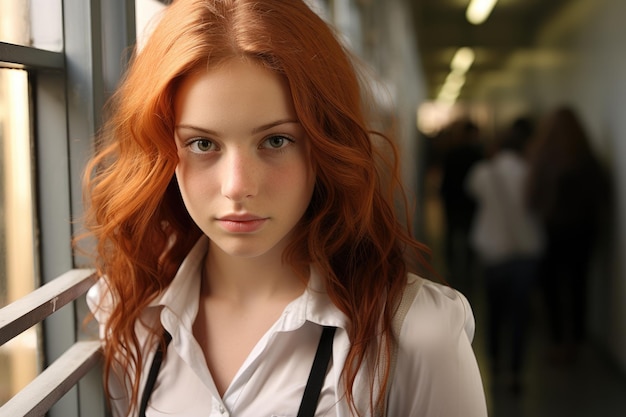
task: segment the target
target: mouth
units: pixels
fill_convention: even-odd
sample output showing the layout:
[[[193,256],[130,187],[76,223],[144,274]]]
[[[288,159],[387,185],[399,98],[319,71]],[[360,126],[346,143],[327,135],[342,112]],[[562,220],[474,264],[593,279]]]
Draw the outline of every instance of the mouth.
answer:
[[[228,232],[233,233],[252,233],[258,231],[268,220],[268,218],[260,217],[252,215],[228,215],[217,219],[217,220],[221,227]]]

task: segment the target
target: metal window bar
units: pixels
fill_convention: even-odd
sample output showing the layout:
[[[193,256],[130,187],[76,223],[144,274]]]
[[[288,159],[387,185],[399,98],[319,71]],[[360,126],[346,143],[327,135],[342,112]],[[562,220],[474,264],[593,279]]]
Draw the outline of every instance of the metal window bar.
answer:
[[[4,42],[0,42],[0,66],[20,68],[34,68],[64,70],[65,66],[65,56],[61,53],[48,51],[30,47],[22,46]]]
[[[75,343],[22,390],[0,408],[0,417],[42,416],[90,370],[98,363],[100,356],[100,341],[80,341]],[[68,272],[0,310],[0,346],[82,295],[96,282],[97,276],[92,270],[76,269]]]

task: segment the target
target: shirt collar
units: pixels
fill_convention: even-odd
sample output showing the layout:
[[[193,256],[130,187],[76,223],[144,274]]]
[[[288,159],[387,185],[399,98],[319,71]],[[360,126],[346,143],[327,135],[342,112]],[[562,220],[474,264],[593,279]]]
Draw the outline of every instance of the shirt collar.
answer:
[[[182,263],[173,280],[161,297],[157,298],[150,306],[156,307],[161,306],[176,317],[180,324],[191,330],[198,311],[201,269],[209,246],[209,238],[203,235],[196,243]],[[347,317],[332,303],[325,290],[323,282],[319,274],[312,266],[308,286],[303,294],[288,304],[277,324],[277,331],[287,331],[294,330],[302,326],[306,320],[324,326],[331,326],[343,328],[347,328]]]
[[[206,236],[202,236],[196,243],[181,264],[174,278],[166,290],[150,306],[161,306],[172,314],[184,325],[190,330],[197,314],[199,300],[201,268],[209,246],[209,240]]]
[[[311,267],[311,272],[307,289],[303,295],[305,299],[298,303],[298,300],[294,300],[295,308],[303,311],[304,320],[310,321],[323,326],[330,326],[339,327],[345,329],[347,326],[347,318],[330,299],[327,293],[323,282],[316,268]]]

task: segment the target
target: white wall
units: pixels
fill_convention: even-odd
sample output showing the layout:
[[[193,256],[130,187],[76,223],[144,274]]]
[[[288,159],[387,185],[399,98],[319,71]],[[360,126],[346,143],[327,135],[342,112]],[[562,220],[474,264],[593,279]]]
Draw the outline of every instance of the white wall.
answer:
[[[427,95],[421,59],[418,53],[410,6],[406,0],[378,0],[371,2],[359,2],[369,6],[363,6],[363,56],[375,71],[382,87],[379,101],[387,102],[395,120],[395,138],[399,146],[403,184],[413,212],[415,232],[420,233],[420,219],[422,211],[420,196],[422,192],[423,180],[420,176],[420,160],[422,152],[418,138],[417,121],[417,108],[425,100]]]
[[[419,147],[416,112],[418,105],[426,99],[426,91],[421,63],[416,44],[415,34],[408,2],[404,0],[335,0],[330,2],[322,0],[306,0],[325,18],[332,16],[332,22],[342,34],[348,46],[366,66],[364,75],[369,76],[373,97],[384,114],[381,129],[386,131],[388,127],[389,117],[393,119],[393,134],[399,148],[402,180],[412,209],[415,209],[415,221],[419,221],[421,182],[418,163],[421,151]],[[415,224],[417,233],[420,225]],[[331,11],[327,5],[333,6]]]

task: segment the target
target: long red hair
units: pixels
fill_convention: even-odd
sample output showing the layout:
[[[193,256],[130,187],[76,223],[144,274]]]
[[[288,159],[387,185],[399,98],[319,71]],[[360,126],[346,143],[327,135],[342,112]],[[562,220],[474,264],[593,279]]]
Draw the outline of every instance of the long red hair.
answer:
[[[333,30],[300,0],[177,0],[166,11],[142,50],[135,55],[122,84],[109,103],[109,117],[97,144],[97,151],[85,174],[86,226],[97,243],[96,265],[99,273],[106,276],[115,304],[106,326],[105,377],[107,381],[113,364],[119,362],[122,369],[142,369],[143,359],[134,327],[144,308],[169,285],[184,257],[202,233],[187,214],[173,173],[178,162],[174,136],[173,101],[182,78],[200,67],[211,68],[233,57],[247,57],[284,76],[289,83],[296,113],[310,140],[317,181],[312,200],[284,256],[301,278],[306,280],[311,263],[320,271],[331,300],[350,318],[349,335],[351,342],[344,371],[347,398],[353,411],[358,415],[352,391],[358,369],[372,361],[384,371],[380,392],[370,392],[370,407],[380,406],[387,383],[389,350],[395,341],[390,327],[394,311],[405,286],[407,269],[406,254],[411,250],[423,264],[425,247],[410,236],[410,226],[398,218],[394,210],[394,192],[400,185],[395,145],[384,135],[370,131],[364,114],[359,76],[347,50],[338,42]],[[393,156],[391,163],[382,170],[373,138],[387,145]],[[125,375],[132,392],[131,404],[137,404],[139,376]]]

